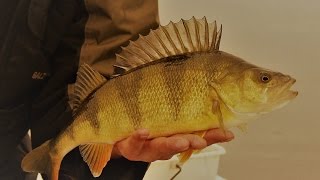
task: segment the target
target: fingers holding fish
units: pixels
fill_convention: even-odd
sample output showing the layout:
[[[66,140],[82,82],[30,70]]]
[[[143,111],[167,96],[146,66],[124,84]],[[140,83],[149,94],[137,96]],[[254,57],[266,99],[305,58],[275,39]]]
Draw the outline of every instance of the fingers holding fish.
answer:
[[[159,158],[155,160],[165,160],[169,159],[176,154],[184,152],[188,150],[192,150],[205,148],[207,145],[206,141],[202,138],[197,135],[193,134],[177,134],[170,137],[163,137],[163,139],[155,139],[154,144],[155,145],[150,145],[158,149],[159,153]],[[162,142],[164,144],[161,144],[161,140]]]
[[[180,152],[184,151],[188,149],[190,145],[189,141],[183,138],[175,137],[158,137],[146,142],[146,143],[144,151],[148,153],[144,153],[144,154],[149,163],[150,162],[158,160],[165,160],[169,159],[174,155]]]
[[[180,152],[187,150],[190,146],[190,142],[186,138],[180,137],[160,137],[148,140],[147,141],[146,130],[139,130],[131,136],[123,140],[118,142],[115,147],[114,157],[122,156],[129,160],[135,161],[139,161],[152,162],[156,160],[163,160],[170,159],[174,155]]]
[[[158,160],[165,160],[169,159],[176,154],[183,152],[189,149],[201,149],[207,147],[207,141],[199,136],[194,134],[178,134],[168,137],[160,137],[148,140],[147,139],[148,130],[139,130],[131,136],[117,143],[115,149],[116,153],[114,153],[133,161],[139,161],[152,162]]]
[[[174,155],[185,151],[189,149],[202,149],[209,145],[217,143],[226,142],[231,141],[234,137],[233,133],[230,131],[217,128],[215,129],[211,129],[207,131],[203,138],[198,135],[194,134],[178,134],[168,137],[160,137],[148,140],[149,132],[148,130],[144,129],[137,130],[133,135],[117,143],[114,150],[113,157],[117,157],[122,156],[130,160],[136,161],[140,161],[151,162],[158,160],[165,160],[169,159]]]
[[[234,140],[234,135],[231,131],[219,129],[220,128],[215,128],[217,129],[212,129],[207,131],[204,137],[204,138],[207,142],[208,146],[209,145],[222,142],[227,142],[232,140],[233,138]]]
[[[207,144],[206,140],[197,135],[193,134],[177,134],[171,137],[174,138],[182,138],[188,141],[189,143],[189,148],[187,149],[201,149],[206,147],[207,145]],[[175,142],[173,143],[179,143],[177,142],[179,141]]]
[[[128,159],[131,160],[138,160],[147,140],[147,139],[149,135],[149,131],[145,129],[139,129],[141,130],[137,130],[134,134],[127,138],[123,140],[116,143],[113,154],[113,158],[120,157],[118,156],[123,156]]]

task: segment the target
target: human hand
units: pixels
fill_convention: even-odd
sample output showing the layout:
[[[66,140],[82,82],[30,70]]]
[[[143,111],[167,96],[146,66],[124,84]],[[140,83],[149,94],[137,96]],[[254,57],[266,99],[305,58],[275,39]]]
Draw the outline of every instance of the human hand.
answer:
[[[197,135],[193,134],[178,134],[168,137],[160,137],[152,139],[148,139],[149,133],[147,130],[143,129],[137,131],[131,136],[123,140],[116,143],[114,147],[113,157],[117,157],[122,156],[129,160],[134,161],[139,161],[152,162],[156,160],[165,160],[170,159],[174,155],[181,152],[185,151],[189,149],[201,149],[212,144],[222,142],[226,142],[231,140],[235,137],[232,132],[226,130],[226,132],[220,129],[212,129],[207,131],[206,135],[202,138]]]

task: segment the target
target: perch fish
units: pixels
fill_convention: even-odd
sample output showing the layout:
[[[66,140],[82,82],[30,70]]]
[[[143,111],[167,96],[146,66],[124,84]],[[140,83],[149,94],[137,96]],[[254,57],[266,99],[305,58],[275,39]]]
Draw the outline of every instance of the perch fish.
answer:
[[[140,36],[137,41],[132,42],[118,54],[115,66],[122,69],[123,73],[119,74],[108,80],[85,63],[80,66],[70,103],[74,114],[72,123],[56,137],[47,141],[26,155],[22,162],[23,171],[45,173],[53,180],[57,180],[61,161],[67,153],[78,146],[83,159],[88,165],[94,177],[98,177],[109,160],[115,143],[129,136],[135,131],[142,128],[150,131],[150,139],[155,137],[168,136],[178,133],[194,133],[202,137],[208,129],[215,128],[227,129],[233,127],[242,127],[252,119],[281,107],[297,96],[298,92],[289,89],[295,82],[294,78],[284,74],[259,67],[231,54],[219,50],[222,31],[222,26],[218,29],[216,22],[208,23],[205,17],[201,19],[182,20],[176,23],[171,22],[167,25],[151,31],[148,36]],[[186,161],[193,151],[186,151],[179,156],[182,163]]]

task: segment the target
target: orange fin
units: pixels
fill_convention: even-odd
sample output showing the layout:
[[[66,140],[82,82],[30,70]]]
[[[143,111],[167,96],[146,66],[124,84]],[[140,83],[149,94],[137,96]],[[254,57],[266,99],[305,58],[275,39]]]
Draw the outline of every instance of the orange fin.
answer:
[[[192,134],[194,134],[200,136],[202,139],[204,137],[207,131],[199,131]]]
[[[185,163],[191,156],[194,153],[199,153],[202,149],[195,150],[191,149],[188,150],[179,154],[178,156],[179,160],[179,164],[181,165]],[[202,138],[204,137],[207,131],[199,131],[192,134],[194,134],[200,136]]]
[[[105,144],[84,144],[86,145],[81,145],[79,146],[80,152],[83,158],[83,159],[88,165],[93,176],[95,177],[99,177],[107,163],[110,159],[113,147],[113,145]]]
[[[185,151],[181,153],[178,155],[179,163],[181,165],[182,165],[190,158],[193,153],[194,150],[190,149],[190,150]]]
[[[208,131],[199,131],[195,133],[193,133],[201,137],[202,139],[204,137],[207,132]],[[195,149],[197,150],[193,150],[193,154],[197,154],[201,152],[202,149]]]

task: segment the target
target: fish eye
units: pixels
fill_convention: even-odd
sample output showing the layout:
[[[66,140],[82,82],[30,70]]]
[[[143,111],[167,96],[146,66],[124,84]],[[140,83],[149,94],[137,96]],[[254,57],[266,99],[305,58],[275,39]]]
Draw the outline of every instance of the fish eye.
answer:
[[[266,73],[262,73],[260,77],[260,79],[263,83],[267,83],[271,80],[271,76],[270,75]]]

